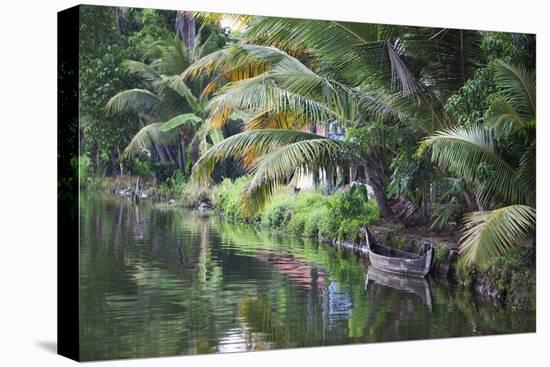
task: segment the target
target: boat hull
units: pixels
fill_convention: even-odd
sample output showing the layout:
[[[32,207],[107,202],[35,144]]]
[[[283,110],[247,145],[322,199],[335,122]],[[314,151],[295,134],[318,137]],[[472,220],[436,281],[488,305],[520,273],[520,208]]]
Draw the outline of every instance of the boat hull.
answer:
[[[387,272],[412,276],[424,277],[430,272],[433,255],[433,248],[431,245],[429,248],[423,255],[418,255],[392,249],[382,246],[372,244],[369,238],[368,232],[366,232],[368,257],[372,267]]]

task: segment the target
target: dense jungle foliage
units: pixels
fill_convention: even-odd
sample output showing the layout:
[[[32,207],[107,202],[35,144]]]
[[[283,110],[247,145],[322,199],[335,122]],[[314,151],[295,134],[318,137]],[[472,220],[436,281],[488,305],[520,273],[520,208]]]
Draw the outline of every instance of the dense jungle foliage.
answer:
[[[425,226],[427,231],[458,234],[462,261],[481,266],[517,247],[535,247],[536,119],[535,35],[268,17],[240,16],[123,8],[83,7],[81,16],[80,133],[81,156],[73,164],[80,171],[81,185],[90,185],[105,177],[130,175],[148,178],[170,189],[175,200],[192,197],[192,206],[209,200],[227,216],[312,236],[334,235],[351,240],[359,239],[361,226],[383,219],[409,226]]]

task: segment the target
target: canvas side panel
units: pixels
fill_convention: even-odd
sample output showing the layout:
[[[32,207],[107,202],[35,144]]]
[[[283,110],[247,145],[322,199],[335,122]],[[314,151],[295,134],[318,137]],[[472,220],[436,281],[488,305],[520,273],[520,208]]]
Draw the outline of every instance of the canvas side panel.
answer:
[[[58,336],[57,345],[59,354],[75,360],[79,360],[79,235],[78,227],[79,223],[78,195],[79,187],[77,170],[75,164],[79,154],[78,82],[79,70],[79,7],[74,7],[58,13],[58,117],[57,125],[58,133],[57,137],[58,152],[58,216],[57,220],[58,242],[58,277],[57,300],[58,313],[57,332]]]

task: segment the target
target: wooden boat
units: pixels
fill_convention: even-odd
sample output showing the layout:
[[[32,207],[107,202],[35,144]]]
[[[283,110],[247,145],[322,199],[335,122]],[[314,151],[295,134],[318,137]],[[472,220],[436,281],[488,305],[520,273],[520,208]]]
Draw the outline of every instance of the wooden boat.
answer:
[[[427,275],[431,269],[434,247],[426,243],[419,254],[399,250],[376,244],[371,240],[369,232],[365,228],[366,244],[366,249],[371,265],[375,268],[387,272],[415,276],[423,277]]]
[[[369,267],[367,273],[365,283],[365,292],[367,289],[369,281],[370,281],[376,284],[394,289],[398,291],[410,293],[414,294],[420,298],[431,313],[432,307],[432,301],[431,290],[429,285],[425,278],[421,277],[410,277],[398,274],[390,273],[378,270],[373,267]]]

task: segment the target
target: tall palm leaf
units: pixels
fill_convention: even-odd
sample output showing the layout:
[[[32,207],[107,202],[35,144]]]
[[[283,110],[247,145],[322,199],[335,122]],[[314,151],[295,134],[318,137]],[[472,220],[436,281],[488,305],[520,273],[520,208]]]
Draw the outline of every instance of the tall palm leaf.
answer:
[[[516,170],[498,154],[492,131],[478,126],[469,128],[456,128],[436,133],[425,139],[423,143],[432,147],[432,159],[444,169],[448,169],[452,172],[461,176],[471,185],[483,185],[481,189],[482,199],[487,202],[497,197],[507,202],[530,202],[530,194],[525,190],[516,174]],[[486,165],[493,173],[492,177],[483,176],[479,165]]]
[[[203,48],[210,40],[201,41],[200,36],[196,36],[196,43],[189,53],[186,44],[168,34],[160,40],[148,46],[144,53],[144,59],[148,62],[129,60],[123,61],[123,66],[130,72],[139,77],[148,84],[150,90],[142,89],[135,89],[123,91],[112,97],[105,107],[109,114],[128,112],[138,114],[149,127],[139,132],[126,151],[126,156],[131,156],[145,147],[154,143],[153,139],[161,139],[164,134],[171,133],[179,138],[170,140],[171,143],[178,142],[179,162],[180,167],[184,169],[186,153],[196,141],[195,134],[199,131],[208,133],[198,127],[206,120],[207,98],[195,95],[189,86],[178,76],[188,67],[195,56],[201,54]],[[152,127],[157,125],[151,123],[159,121],[166,121],[153,131]],[[162,145],[164,141],[158,140],[156,145]],[[201,141],[206,140],[206,135],[201,135]],[[161,150],[157,150],[162,160],[163,155]]]
[[[144,152],[150,154],[151,149],[156,149],[158,154],[163,157],[167,153],[163,150],[165,145],[172,143],[175,139],[172,135],[162,131],[161,127],[164,123],[152,123],[142,128],[132,139],[124,151],[124,156],[128,158],[134,155]]]
[[[478,193],[493,210],[468,213],[464,219],[464,228],[460,250],[468,263],[485,263],[495,257],[503,254],[511,247],[518,244],[521,239],[529,235],[535,227],[536,143],[534,131],[535,127],[536,112],[535,75],[522,67],[510,65],[498,60],[495,64],[495,76],[500,93],[493,99],[487,112],[488,120],[487,126],[477,126],[469,128],[460,128],[438,132],[424,140],[424,144],[432,147],[432,160],[463,178],[471,184],[479,186]],[[494,136],[505,142],[504,146],[507,151],[516,137],[521,137],[520,143],[515,145],[521,154],[515,162],[506,162]],[[481,171],[489,171],[488,175]]]
[[[517,245],[520,240],[526,237],[531,233],[535,226],[536,212],[533,207],[522,205],[512,205],[499,208],[491,211],[477,212],[468,213],[465,217],[464,231],[461,242],[460,253],[464,256],[466,261],[472,263],[483,264],[498,256],[505,254],[510,248]]]
[[[359,108],[373,116],[392,116],[403,117],[395,106],[384,101],[379,94],[365,93],[332,80],[319,76],[293,57],[279,50],[270,47],[250,45],[237,45],[229,49],[225,49],[210,55],[198,61],[182,74],[183,78],[200,75],[209,76],[217,75],[226,76],[227,84],[219,89],[209,106],[214,126],[219,128],[234,110],[244,110],[255,115],[266,111],[277,116],[280,112],[289,113],[306,121],[320,121],[338,118],[343,123],[354,119]],[[219,81],[219,76],[213,79]]]
[[[499,95],[494,98],[490,104],[487,114],[488,126],[493,127],[499,137],[507,136],[512,133],[532,128],[532,123],[536,118],[536,78],[534,73],[527,70],[521,66],[516,66],[508,64],[502,61],[497,61],[494,66],[495,68],[495,77],[500,90]]]
[[[115,114],[123,112],[146,113],[144,114],[155,115],[157,111],[161,99],[154,93],[144,89],[129,89],[121,92],[110,98],[105,107],[106,112],[109,114]]]
[[[255,213],[268,201],[278,187],[289,181],[294,174],[307,172],[320,167],[326,167],[347,161],[352,153],[343,143],[318,135],[299,131],[274,129],[248,131],[234,135],[216,144],[205,153],[196,163],[193,172],[193,179],[201,183],[208,180],[216,164],[231,157],[248,160],[247,171],[253,177],[241,196],[241,204],[245,213]]]
[[[240,133],[227,138],[216,144],[203,155],[197,161],[193,170],[193,178],[201,182],[208,181],[217,163],[218,163],[230,157],[234,157],[240,159],[248,159],[249,167],[255,158],[286,145],[296,142],[314,139],[327,139],[318,135],[300,131],[273,129],[266,129],[264,130],[253,130]]]
[[[261,156],[255,160],[249,171],[253,176],[241,197],[241,206],[245,214],[258,212],[271,198],[276,191],[278,187],[289,182],[292,176],[311,173],[321,167],[325,169],[345,166],[355,154],[343,143],[335,140],[324,138],[319,138],[294,142],[281,147]]]

